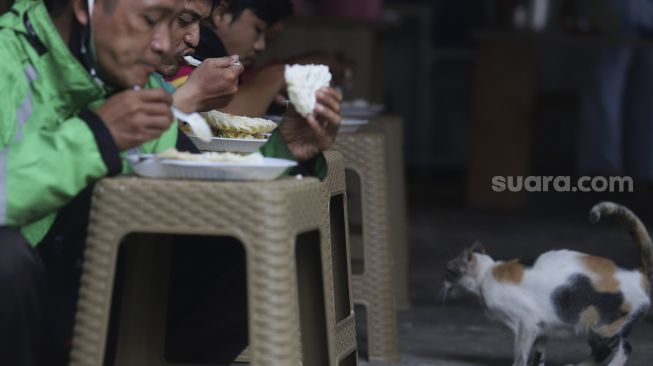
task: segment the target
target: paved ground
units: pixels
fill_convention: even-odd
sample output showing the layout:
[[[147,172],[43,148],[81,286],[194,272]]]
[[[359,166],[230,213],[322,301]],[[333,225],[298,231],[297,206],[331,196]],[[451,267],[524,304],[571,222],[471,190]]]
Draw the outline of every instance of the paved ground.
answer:
[[[445,191],[433,188],[423,182],[419,185],[409,184],[410,208],[409,241],[411,245],[411,294],[413,305],[410,311],[400,313],[400,340],[402,355],[402,365],[419,366],[504,366],[512,364],[512,336],[510,332],[485,318],[480,307],[474,299],[464,296],[450,300],[444,307],[438,297],[444,263],[475,240],[482,240],[489,252],[499,259],[532,258],[549,249],[567,248],[610,257],[623,266],[632,268],[637,262],[638,251],[623,228],[608,224],[596,227],[587,223],[587,214],[592,204],[606,198],[627,203],[653,228],[653,206],[648,195],[596,196],[535,196],[527,209],[509,212],[466,209],[461,203],[459,190]],[[628,366],[653,366],[653,323],[649,320],[638,323],[631,338],[634,351]],[[589,350],[582,339],[552,341],[549,346],[548,365],[561,366],[571,363],[578,363],[587,357]],[[364,338],[364,332],[360,329],[359,333]]]

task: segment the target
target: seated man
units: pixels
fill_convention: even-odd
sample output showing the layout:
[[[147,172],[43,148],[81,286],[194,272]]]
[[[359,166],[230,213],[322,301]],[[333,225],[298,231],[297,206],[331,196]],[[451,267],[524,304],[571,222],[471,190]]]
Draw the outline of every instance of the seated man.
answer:
[[[292,15],[293,9],[291,0],[257,0],[253,1],[231,0],[215,7],[207,24],[202,27],[201,42],[197,52],[197,58],[201,60],[210,57],[218,57],[222,55],[238,55],[245,67],[252,67],[258,54],[266,50],[266,31],[271,27]],[[256,78],[250,80],[242,85],[230,104],[219,110],[231,114],[258,117],[264,114],[276,96],[285,87],[284,70],[284,64],[278,64],[264,68],[258,72]]]
[[[189,70],[192,72],[176,90],[171,86],[165,85],[173,94],[175,105],[185,112],[197,112],[223,108],[234,103],[231,99],[235,93],[238,100],[255,108],[260,101],[250,92],[240,93],[237,84],[238,77],[243,70],[238,60],[247,65],[254,61],[254,55],[243,58],[237,55],[229,57],[221,53],[214,56],[221,58],[203,58],[204,62],[199,67]],[[338,123],[325,123],[321,133],[316,117],[326,121],[339,121],[339,104],[341,97],[334,89],[326,88],[317,93],[318,104],[315,117],[302,118],[291,108],[284,118],[284,122],[279,130],[261,150],[264,155],[291,159],[305,162],[318,154],[322,150],[313,148],[305,152],[307,139],[298,140],[297,132],[310,127],[317,133],[324,137],[328,137],[323,146],[330,146],[337,132]],[[164,56],[162,65],[157,68],[158,73],[168,77],[175,75],[185,63],[184,56],[193,55],[200,42],[200,21],[224,12],[225,5],[235,3],[218,0],[193,0],[185,0],[184,9],[172,25],[172,33],[173,53]],[[263,87],[263,94],[272,92],[266,84],[249,83],[246,90],[258,93],[257,87]],[[291,12],[282,9],[291,9],[290,3],[284,0],[281,9],[275,10],[282,14]],[[325,171],[319,169],[319,159],[309,172],[323,175]],[[281,5],[271,2],[264,7],[269,14],[272,5]],[[313,145],[317,147],[318,141],[310,137]],[[272,17],[268,21],[276,23]],[[243,9],[249,14],[251,10]],[[283,71],[279,74],[283,79]]]
[[[2,365],[67,365],[67,354],[60,349],[71,337],[79,278],[90,192],[94,181],[127,171],[120,154],[137,146],[141,152],[155,153],[175,146],[178,134],[170,110],[173,100],[150,75],[171,49],[170,25],[185,4],[179,0],[96,0],[94,12],[81,0],[18,0],[10,13],[0,17],[0,49],[5,50],[1,69],[6,105],[0,111],[0,225],[0,353]],[[317,115],[321,121],[296,118],[286,128],[288,146],[298,160],[309,161],[330,145],[339,123],[337,94],[326,97]],[[132,90],[143,85],[158,89],[136,91]]]
[[[183,86],[175,90],[171,86],[165,85],[170,92],[174,92],[173,97],[175,106],[187,113],[208,111],[226,106],[231,100],[238,87],[238,77],[244,70],[237,57],[228,57],[223,57],[206,59],[201,66],[194,69],[193,78]],[[174,76],[185,63],[184,57],[195,53],[200,41],[200,22],[209,19],[215,0],[184,0],[184,10],[176,18],[171,26],[172,44],[172,52],[164,56],[162,63],[157,69],[156,77],[160,79],[159,75],[167,77]]]
[[[73,198],[98,179],[119,174],[124,170],[121,152],[138,147],[145,152],[155,152],[175,146],[177,136],[170,109],[173,99],[161,89],[134,91],[132,87],[148,85],[150,74],[170,47],[169,22],[182,6],[180,0],[97,0],[91,17],[84,1],[52,0],[40,1],[18,0],[10,11],[0,18],[1,80],[5,105],[0,110],[0,157],[2,169],[0,182],[0,257],[0,363],[8,365],[64,364],[50,354],[49,347],[54,344],[50,336],[59,332],[56,323],[72,321],[72,316],[50,317],[59,307],[74,306],[74,296],[65,303],[62,299],[76,293],[76,289],[52,293],[65,273],[52,273],[58,266],[34,250],[47,241],[58,241],[61,237],[48,235],[62,215],[57,215]],[[75,270],[74,259],[67,271]],[[74,249],[65,247],[62,256]]]
[[[338,83],[345,79],[345,70],[350,69],[351,63],[338,53],[321,51],[315,51],[286,60],[281,63],[275,63],[253,70],[254,64],[258,55],[265,50],[269,42],[283,31],[283,21],[293,14],[292,0],[230,0],[213,7],[210,19],[202,27],[200,44],[195,55],[197,59],[203,60],[207,58],[237,55],[250,73],[241,79],[242,83],[232,102],[220,110],[227,113],[257,117],[264,115],[273,102],[284,104],[287,99],[279,95],[285,87],[285,63],[295,63],[304,64],[315,63],[329,66],[334,82]],[[178,85],[184,82],[189,70],[182,70],[172,81]]]
[[[230,55],[238,56],[245,67],[252,67],[258,54],[265,50],[269,32],[278,33],[282,26],[281,22],[292,14],[292,0],[236,0],[224,1],[216,0],[210,18],[202,27],[199,47],[193,56],[200,60],[222,57]],[[256,75],[242,83],[230,104],[218,110],[231,114],[258,117],[264,114],[285,86],[284,64],[273,64],[257,70]],[[314,52],[309,59],[296,58],[288,61],[294,63],[327,62],[333,71],[337,71],[333,66],[335,58],[317,57]],[[183,85],[193,68],[185,65],[174,77],[167,76],[175,86]]]

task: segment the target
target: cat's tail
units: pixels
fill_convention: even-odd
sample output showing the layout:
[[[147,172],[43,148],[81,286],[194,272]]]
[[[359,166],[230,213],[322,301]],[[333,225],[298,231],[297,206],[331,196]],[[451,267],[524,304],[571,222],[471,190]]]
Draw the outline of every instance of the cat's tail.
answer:
[[[640,247],[642,266],[644,272],[649,279],[652,279],[653,271],[653,244],[646,228],[639,218],[627,207],[611,202],[602,202],[597,204],[591,209],[589,219],[593,224],[598,223],[603,216],[615,216],[621,220],[628,228],[631,236],[635,242]]]

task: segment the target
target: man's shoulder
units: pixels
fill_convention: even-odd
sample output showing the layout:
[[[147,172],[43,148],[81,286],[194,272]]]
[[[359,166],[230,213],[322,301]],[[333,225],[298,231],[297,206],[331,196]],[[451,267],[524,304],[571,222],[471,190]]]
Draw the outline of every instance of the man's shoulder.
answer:
[[[22,67],[27,58],[26,49],[28,42],[25,32],[23,23],[19,14],[25,11],[31,4],[29,1],[19,0],[10,11],[0,16],[0,72],[7,70],[13,70],[17,67]],[[1,80],[5,77],[0,77]]]
[[[13,59],[20,59],[22,54],[24,54],[24,38],[17,34],[13,29],[0,27],[0,60],[3,64],[6,60]]]
[[[12,30],[6,29],[0,29],[0,86],[10,86],[9,89],[2,87],[3,93],[9,92],[17,87],[16,82],[22,79],[25,79],[25,70],[24,70],[27,57],[24,51],[24,47],[19,38]]]

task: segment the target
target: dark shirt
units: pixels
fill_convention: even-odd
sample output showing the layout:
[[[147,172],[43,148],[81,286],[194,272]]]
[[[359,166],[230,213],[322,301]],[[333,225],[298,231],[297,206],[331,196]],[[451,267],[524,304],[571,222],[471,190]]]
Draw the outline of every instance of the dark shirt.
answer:
[[[200,42],[198,47],[192,57],[202,61],[208,58],[219,58],[229,56],[229,55],[224,45],[216,33],[209,26],[202,25],[200,32]]]

